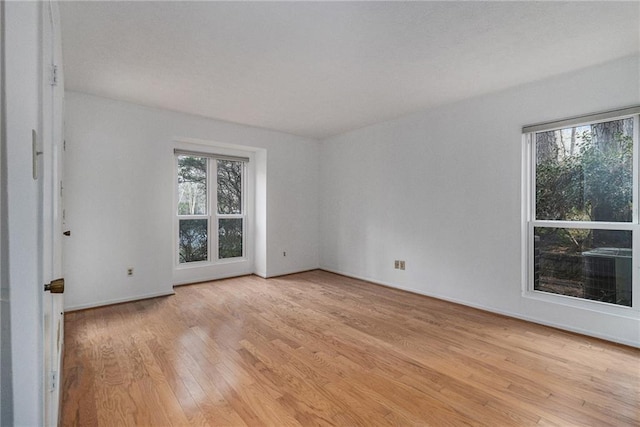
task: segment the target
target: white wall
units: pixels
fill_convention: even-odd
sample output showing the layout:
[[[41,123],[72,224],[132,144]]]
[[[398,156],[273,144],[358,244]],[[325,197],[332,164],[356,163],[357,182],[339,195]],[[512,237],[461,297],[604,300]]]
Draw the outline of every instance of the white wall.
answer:
[[[267,277],[267,219],[267,166],[266,150],[259,150],[255,156],[256,166],[254,170],[255,176],[255,211],[254,240],[255,246],[254,251],[255,273],[262,277]],[[318,252],[315,256],[319,256]]]
[[[2,408],[3,424],[12,418],[8,425],[25,426],[43,425],[43,421],[42,306],[43,283],[40,271],[38,184],[32,177],[32,129],[40,131],[40,25],[40,4],[35,2],[5,2],[3,33],[5,48],[5,76],[6,116],[5,167],[2,184],[7,204],[6,208],[8,261],[2,268],[8,267],[8,272],[3,271],[3,280],[8,279],[8,293],[6,283],[2,284],[4,296],[9,298],[9,304],[3,303],[3,328],[10,328],[3,332],[3,371],[10,364],[11,382],[5,383],[7,377],[3,375],[2,390]],[[9,348],[10,353],[5,352],[4,345]]]
[[[67,224],[72,233],[65,243],[66,308],[73,309],[171,293],[173,283],[184,281],[184,276],[174,270],[173,236],[174,148],[177,139],[195,139],[256,152],[253,160],[263,165],[255,170],[258,177],[266,177],[266,183],[255,183],[268,194],[257,197],[264,205],[256,207],[256,213],[263,216],[256,221],[254,232],[258,234],[254,271],[267,277],[318,268],[318,197],[318,141],[280,133],[126,103],[74,92],[66,92],[66,166],[65,203]],[[192,275],[194,281],[226,276],[227,271],[222,267],[207,273],[207,277]],[[134,276],[126,277],[126,268],[134,266]]]
[[[67,176],[65,189],[68,225],[73,233],[66,243],[67,310],[168,293],[176,279],[173,269],[172,235],[173,223],[173,150],[175,138],[192,138],[216,142],[255,151],[257,185],[254,273],[269,277],[317,267],[556,326],[640,346],[638,311],[619,316],[523,297],[521,259],[521,129],[523,125],[612,109],[640,103],[639,62],[636,56],[596,67],[375,125],[320,142],[294,136],[120,102],[73,92],[67,92]],[[393,270],[393,259],[406,259],[407,271]],[[136,275],[126,278],[126,267],[134,266]]]
[[[634,345],[640,345],[640,326],[638,310],[622,315],[607,315],[592,311],[524,297],[522,292],[521,183],[522,126],[530,124],[640,104],[640,78],[639,59],[635,56],[593,68],[374,125],[323,141],[321,145],[321,262],[321,268],[482,308]],[[394,259],[406,260],[406,271],[393,270]]]

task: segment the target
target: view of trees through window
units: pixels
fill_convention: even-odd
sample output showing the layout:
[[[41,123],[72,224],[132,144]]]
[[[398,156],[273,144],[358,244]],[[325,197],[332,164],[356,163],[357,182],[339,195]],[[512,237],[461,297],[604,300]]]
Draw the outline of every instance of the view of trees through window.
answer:
[[[178,221],[178,257],[180,263],[185,263],[209,260],[209,251],[211,222],[216,223],[218,254],[218,259],[243,257],[243,234],[244,210],[242,198],[244,163],[240,161],[185,155],[177,155],[178,169],[177,183],[178,199],[177,207]],[[217,205],[213,213],[209,207],[210,199]],[[210,177],[208,172],[210,167],[214,167],[214,174]],[[209,179],[216,193],[211,194]]]
[[[191,156],[178,156],[178,195],[179,235],[179,263],[203,261],[208,260],[208,224],[207,167],[208,163],[207,158]]]
[[[547,226],[544,222],[535,222],[534,235],[534,289],[553,293],[631,306],[631,286],[632,232],[624,228],[616,229],[615,223],[629,224],[633,219],[633,134],[634,118],[624,119],[535,133],[535,221],[555,221]],[[599,228],[596,223],[610,223],[605,227]],[[589,227],[580,223],[591,223]]]
[[[241,257],[243,253],[243,219],[234,216],[242,213],[242,180],[243,162],[225,160],[217,159],[217,207],[219,216],[218,223],[218,255],[220,259],[228,258]],[[231,217],[221,217],[223,215]]]

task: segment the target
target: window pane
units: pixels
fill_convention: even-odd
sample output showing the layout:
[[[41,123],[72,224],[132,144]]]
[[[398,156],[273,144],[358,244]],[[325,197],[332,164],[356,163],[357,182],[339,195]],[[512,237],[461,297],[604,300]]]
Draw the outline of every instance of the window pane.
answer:
[[[627,306],[631,306],[632,246],[632,231],[619,230],[576,229],[541,227],[535,227],[534,232],[534,289],[536,290]]]
[[[185,263],[199,261],[206,261],[208,258],[208,219],[181,219],[179,222],[179,263]]]
[[[178,156],[178,215],[199,215],[207,213],[207,159],[203,157],[187,156]]]
[[[242,179],[243,163],[238,161],[221,160],[217,160],[217,187],[218,209],[218,214],[242,214]]]
[[[222,259],[226,258],[243,257],[243,249],[242,245],[243,241],[243,220],[240,218],[224,218],[219,220],[218,234],[219,240],[219,258]]]
[[[544,220],[631,222],[632,217],[633,169],[633,119],[629,118],[590,125],[536,133],[535,138],[536,166],[536,219]]]

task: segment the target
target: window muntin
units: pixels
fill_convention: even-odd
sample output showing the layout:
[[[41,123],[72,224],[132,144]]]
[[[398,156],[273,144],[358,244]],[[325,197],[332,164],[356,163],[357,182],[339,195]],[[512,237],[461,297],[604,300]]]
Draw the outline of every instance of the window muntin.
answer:
[[[246,211],[244,197],[244,184],[246,169],[246,161],[186,153],[176,153],[177,171],[177,227],[178,231],[177,260],[179,265],[201,262],[213,262],[245,257],[245,250]]]
[[[638,249],[631,244],[640,231],[636,209],[638,189],[638,117],[636,109],[633,114],[590,121],[585,119],[582,124],[564,123],[562,128],[546,127],[528,133],[530,174],[529,183],[530,200],[528,218],[528,290],[554,294],[628,307],[633,305],[633,289],[638,278],[632,276],[633,262],[638,256]]]

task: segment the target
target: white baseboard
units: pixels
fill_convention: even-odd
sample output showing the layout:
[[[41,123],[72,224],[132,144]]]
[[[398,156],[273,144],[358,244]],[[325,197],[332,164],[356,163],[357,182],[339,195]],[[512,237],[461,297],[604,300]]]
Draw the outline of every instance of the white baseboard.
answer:
[[[65,312],[69,312],[110,305],[147,299],[159,297],[164,296],[174,295],[176,293],[172,290],[170,291],[166,291],[154,293],[140,295],[122,298],[107,300],[100,301],[87,304],[83,304],[65,307]]]
[[[416,294],[434,298],[489,312],[506,316],[554,328],[600,339],[625,345],[632,347],[640,348],[640,343],[606,335],[587,330],[532,317],[509,311],[486,306],[472,302],[449,297],[433,293],[429,293],[411,288],[399,286],[395,284],[356,274],[326,267],[321,267],[319,269],[348,277],[357,279],[388,287],[405,291]]]
[[[190,280],[174,282],[172,286],[181,286],[194,284],[199,283],[221,280],[230,278],[239,277],[250,275],[256,273],[248,272],[243,272],[241,273],[232,273],[217,275],[214,277],[198,277]]]
[[[292,270],[284,270],[264,275],[253,273],[259,276],[266,279],[270,278],[274,278],[284,276],[306,272],[321,269],[319,266],[314,266],[310,267],[305,267],[299,268]]]

